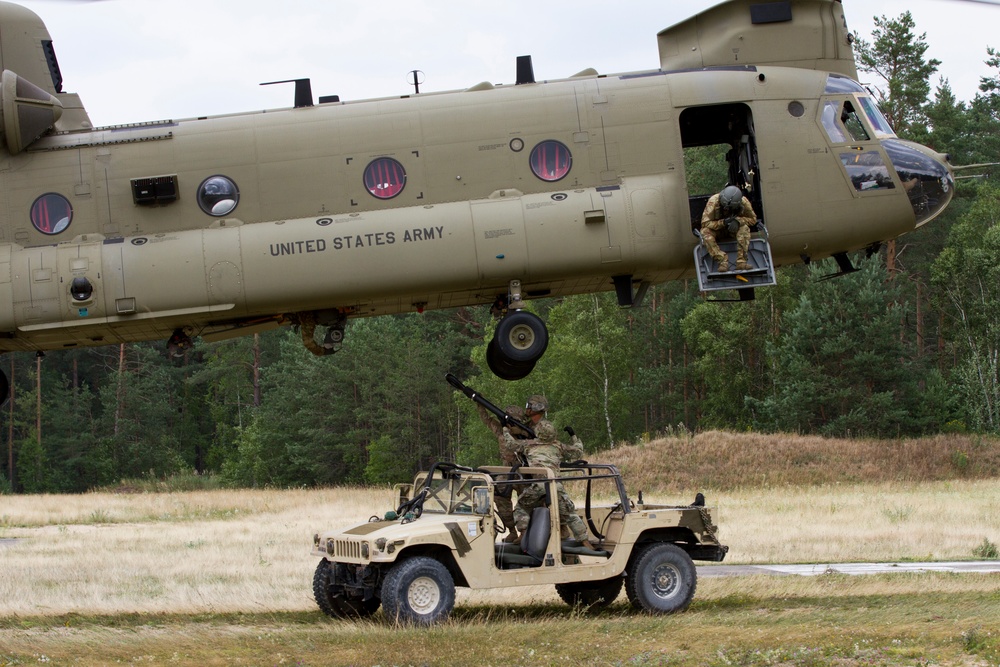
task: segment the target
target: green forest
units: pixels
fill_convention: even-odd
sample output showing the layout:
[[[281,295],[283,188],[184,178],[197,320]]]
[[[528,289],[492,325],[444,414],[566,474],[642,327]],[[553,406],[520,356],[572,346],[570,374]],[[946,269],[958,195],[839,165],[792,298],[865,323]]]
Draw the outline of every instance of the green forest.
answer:
[[[195,474],[237,486],[299,486],[395,482],[437,458],[475,465],[496,461],[496,441],[479,420],[473,403],[443,380],[450,371],[499,405],[523,404],[528,394],[545,393],[556,428],[571,424],[592,452],[671,433],[712,429],[887,438],[953,432],[1000,434],[1000,184],[986,176],[959,180],[955,200],[942,217],[888,245],[871,258],[853,257],[859,271],[831,280],[820,280],[838,269],[833,261],[780,269],[778,287],[757,290],[754,302],[713,303],[698,292],[696,281],[673,282],[650,289],[640,309],[619,309],[613,293],[529,302],[529,308],[547,320],[550,348],[528,378],[515,382],[500,381],[487,370],[485,352],[495,323],[487,306],[350,321],[342,350],[332,357],[317,358],[302,347],[299,332],[286,329],[215,343],[198,342],[179,358],[168,355],[165,343],[133,344],[35,354],[9,353],[0,362],[12,382],[12,398],[0,408],[0,493],[78,492],[131,480]],[[858,66],[898,135],[950,154],[956,166],[1000,161],[1000,53],[984,46],[984,59],[994,73],[970,102],[957,99],[946,80],[934,79],[939,62],[925,59],[927,44],[907,13],[877,21],[871,40],[856,39]],[[710,153],[690,149],[686,166],[692,187],[708,193],[719,181]]]

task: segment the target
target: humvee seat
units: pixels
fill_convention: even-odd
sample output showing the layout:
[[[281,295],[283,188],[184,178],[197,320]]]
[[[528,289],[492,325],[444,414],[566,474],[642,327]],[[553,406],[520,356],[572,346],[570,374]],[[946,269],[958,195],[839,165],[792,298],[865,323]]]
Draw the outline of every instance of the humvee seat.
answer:
[[[500,543],[495,544],[495,555],[497,566],[503,569],[510,569],[522,567],[539,567],[543,562],[550,535],[550,511],[548,507],[538,507],[533,509],[527,529],[522,537],[520,544]]]
[[[579,540],[568,539],[562,541],[561,546],[562,555],[592,556],[597,557],[611,558],[611,552],[604,550],[586,549]]]

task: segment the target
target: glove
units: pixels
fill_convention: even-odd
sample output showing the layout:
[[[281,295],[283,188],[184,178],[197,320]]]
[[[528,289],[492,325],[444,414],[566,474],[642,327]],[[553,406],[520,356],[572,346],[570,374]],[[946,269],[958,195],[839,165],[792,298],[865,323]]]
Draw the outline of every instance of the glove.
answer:
[[[734,217],[730,217],[726,219],[725,225],[727,230],[731,235],[735,235],[739,229],[739,224],[738,220]]]
[[[575,432],[573,428],[569,426],[565,426],[567,427],[564,427],[564,431],[570,436],[573,437],[575,436]]]

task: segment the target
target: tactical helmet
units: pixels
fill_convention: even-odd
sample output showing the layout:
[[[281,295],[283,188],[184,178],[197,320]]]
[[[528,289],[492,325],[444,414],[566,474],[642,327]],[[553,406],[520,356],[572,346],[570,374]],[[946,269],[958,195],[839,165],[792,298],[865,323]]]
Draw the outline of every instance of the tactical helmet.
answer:
[[[742,207],[743,193],[738,187],[730,185],[726,187],[720,192],[719,203],[723,213],[730,215],[738,213]]]
[[[516,405],[512,405],[505,408],[504,412],[511,417],[519,421],[523,421],[525,417],[525,413],[524,409]]]
[[[536,413],[543,413],[547,411],[548,407],[547,399],[541,395],[533,395],[526,401],[525,410],[530,410]]]

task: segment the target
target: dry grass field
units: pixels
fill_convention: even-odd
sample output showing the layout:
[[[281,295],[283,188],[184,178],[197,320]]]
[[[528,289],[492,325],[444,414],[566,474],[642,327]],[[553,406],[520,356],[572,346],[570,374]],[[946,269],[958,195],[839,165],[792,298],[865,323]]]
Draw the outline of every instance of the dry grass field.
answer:
[[[650,617],[632,611],[623,597],[600,614],[566,607],[549,587],[460,593],[452,620],[432,630],[395,627],[378,614],[367,622],[331,621],[318,612],[311,596],[311,535],[319,529],[352,524],[392,507],[389,489],[342,489],[185,492],[0,497],[0,665],[53,664],[328,665],[453,664],[740,665],[1000,665],[1000,575],[910,575],[702,578],[690,611],[673,617]],[[774,480],[796,474],[778,453],[786,444],[719,433],[708,443],[685,437],[618,449],[601,456],[622,466],[632,497],[641,487],[648,502],[686,502],[700,489],[715,507],[723,541],[732,547],[726,563],[763,563],[972,559],[1000,541],[1000,486],[995,478],[972,479],[970,462],[953,468],[950,478],[910,476],[902,462],[880,475],[814,484],[730,482],[722,474],[697,476],[701,456],[755,457],[770,447],[770,463],[763,459],[756,472]],[[965,455],[972,460],[994,457],[997,445],[989,442]],[[826,442],[826,460],[840,456],[841,442]],[[666,484],[661,480],[685,475],[695,482]],[[799,466],[821,465],[809,456]],[[909,451],[911,463],[926,458]]]

